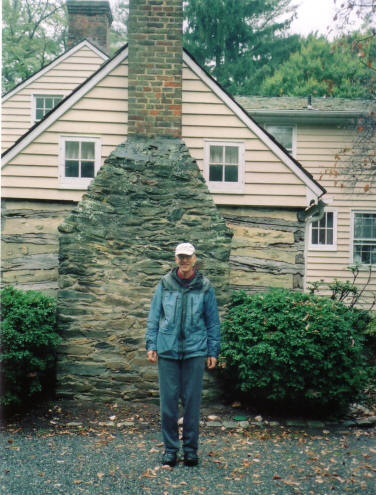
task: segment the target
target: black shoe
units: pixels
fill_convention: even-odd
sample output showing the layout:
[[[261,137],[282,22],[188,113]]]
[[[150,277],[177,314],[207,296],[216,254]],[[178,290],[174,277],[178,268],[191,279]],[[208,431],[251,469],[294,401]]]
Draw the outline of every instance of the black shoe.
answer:
[[[198,464],[198,457],[196,453],[194,452],[184,453],[184,465],[189,466],[197,466]]]
[[[165,452],[162,458],[162,465],[167,465],[171,467],[174,467],[176,464],[177,460],[177,456],[175,452]]]

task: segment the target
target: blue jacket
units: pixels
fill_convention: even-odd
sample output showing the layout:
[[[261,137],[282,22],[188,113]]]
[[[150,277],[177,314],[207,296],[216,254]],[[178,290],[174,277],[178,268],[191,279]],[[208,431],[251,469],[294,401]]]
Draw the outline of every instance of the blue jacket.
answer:
[[[174,359],[185,359],[198,356],[208,356],[217,357],[220,347],[220,325],[215,292],[209,280],[198,272],[187,288],[176,273],[178,269],[174,269],[162,278],[157,287],[152,301],[147,324],[146,339],[146,351],[156,350],[159,357]]]

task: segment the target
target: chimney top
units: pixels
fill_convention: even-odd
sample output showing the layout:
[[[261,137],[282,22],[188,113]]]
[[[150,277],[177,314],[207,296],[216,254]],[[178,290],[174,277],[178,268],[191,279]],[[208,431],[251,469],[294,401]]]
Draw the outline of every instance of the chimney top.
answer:
[[[183,20],[182,0],[130,0],[128,28],[128,135],[149,137],[154,136],[175,137],[181,137],[182,117],[182,92],[183,36],[182,32]]]
[[[85,38],[92,42],[106,53],[109,51],[109,30],[113,19],[109,2],[108,0],[66,0],[68,15],[68,47],[73,46]]]

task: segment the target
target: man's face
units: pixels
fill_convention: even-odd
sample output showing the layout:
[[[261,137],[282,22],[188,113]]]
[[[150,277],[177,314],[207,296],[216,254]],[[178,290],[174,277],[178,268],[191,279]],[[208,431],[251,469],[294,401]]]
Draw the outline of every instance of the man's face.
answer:
[[[188,277],[192,275],[194,268],[194,267],[196,260],[196,256],[194,255],[188,255],[180,254],[175,256],[175,259],[180,271],[184,277]]]

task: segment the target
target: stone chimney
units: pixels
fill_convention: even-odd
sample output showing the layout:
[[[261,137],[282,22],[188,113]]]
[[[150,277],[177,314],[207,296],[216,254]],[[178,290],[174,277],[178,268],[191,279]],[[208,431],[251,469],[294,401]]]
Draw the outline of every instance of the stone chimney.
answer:
[[[147,362],[145,355],[145,331],[148,312],[155,288],[161,278],[174,264],[174,249],[179,242],[193,242],[204,272],[215,286],[220,306],[228,301],[229,258],[232,234],[216,207],[198,167],[181,138],[182,46],[182,0],[131,0],[129,23],[129,131],[127,140],[111,153],[75,209],[60,226],[58,313],[58,324],[63,340],[60,350],[57,369],[57,394],[63,397],[107,401],[146,400],[158,396],[157,367]],[[204,392],[208,398],[219,392],[206,376]]]
[[[84,39],[87,39],[107,54],[109,51],[109,31],[113,18],[108,0],[66,0],[68,15],[68,47],[70,48]]]
[[[181,137],[182,91],[182,59],[183,47],[182,24],[183,20],[182,7],[182,0],[130,0],[128,28],[129,52],[128,62],[129,66],[128,135],[133,135],[150,137],[154,136]]]

